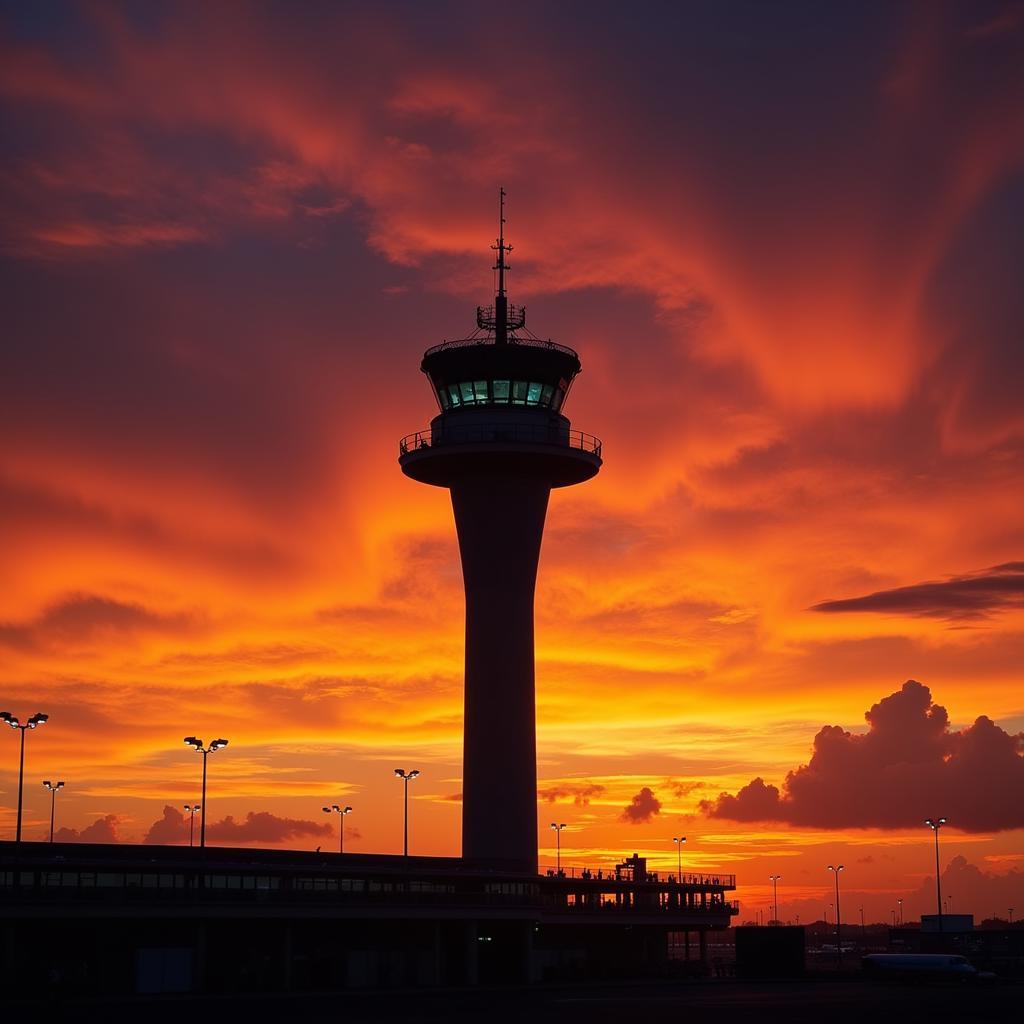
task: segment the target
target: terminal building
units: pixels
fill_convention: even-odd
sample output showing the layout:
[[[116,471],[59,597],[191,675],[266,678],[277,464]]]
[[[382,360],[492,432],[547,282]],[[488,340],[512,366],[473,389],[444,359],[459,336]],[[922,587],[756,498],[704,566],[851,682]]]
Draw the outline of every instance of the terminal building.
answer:
[[[534,591],[550,490],[590,480],[602,467],[603,447],[597,438],[574,428],[564,412],[573,382],[582,369],[577,352],[528,331],[525,310],[507,301],[503,192],[493,305],[478,308],[474,333],[427,349],[421,362],[439,408],[429,427],[401,438],[398,463],[407,477],[451,492],[465,585],[466,619],[462,858],[425,858],[238,849],[0,843],[0,980],[11,986],[52,970],[84,991],[232,991],[525,983],[556,978],[652,974],[668,969],[670,949],[686,948],[704,959],[707,931],[727,927],[738,908],[728,898],[736,879],[719,872],[658,876],[635,854],[612,869],[538,872],[534,640]]]

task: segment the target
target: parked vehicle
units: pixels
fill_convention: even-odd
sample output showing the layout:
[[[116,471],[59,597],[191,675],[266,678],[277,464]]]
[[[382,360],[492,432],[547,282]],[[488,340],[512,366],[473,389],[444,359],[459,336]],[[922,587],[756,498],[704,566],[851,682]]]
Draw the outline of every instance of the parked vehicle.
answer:
[[[978,971],[964,956],[952,954],[910,954],[876,953],[867,955],[862,958],[862,966],[865,974],[892,976],[914,977],[923,976],[971,979],[978,978]]]

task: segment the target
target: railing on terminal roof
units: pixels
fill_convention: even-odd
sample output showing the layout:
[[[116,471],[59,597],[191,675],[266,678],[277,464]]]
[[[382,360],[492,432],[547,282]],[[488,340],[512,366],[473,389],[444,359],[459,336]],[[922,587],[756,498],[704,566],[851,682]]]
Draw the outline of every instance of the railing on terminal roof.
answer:
[[[453,349],[475,346],[495,346],[495,339],[492,335],[485,336],[473,336],[468,338],[445,341],[426,350],[424,359],[436,353]],[[542,339],[516,336],[510,334],[507,343],[511,346],[531,347],[551,350],[572,356],[578,360],[578,353],[569,347],[555,343],[549,339]]]
[[[487,424],[461,424],[437,439],[436,447],[491,442],[535,443],[556,447],[577,449],[601,457],[603,445],[600,439],[593,435],[577,430],[562,431],[542,425],[503,423]],[[399,444],[401,455],[435,446],[431,429],[426,429],[401,438]]]
[[[674,871],[666,874],[650,870],[643,880],[633,879],[628,871],[616,875],[614,870],[567,867],[562,867],[560,872],[552,868],[546,869],[545,878],[596,882],[643,883],[644,881],[662,886],[679,884],[701,888],[711,888],[734,889],[736,885],[735,875],[716,872],[701,873],[697,872],[683,872],[679,879]]]

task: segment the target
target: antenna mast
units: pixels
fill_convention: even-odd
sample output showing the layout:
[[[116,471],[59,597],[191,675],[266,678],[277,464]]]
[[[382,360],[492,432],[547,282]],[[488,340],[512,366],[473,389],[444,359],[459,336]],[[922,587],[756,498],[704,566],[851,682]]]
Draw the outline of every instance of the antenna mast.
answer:
[[[495,301],[495,343],[499,345],[507,343],[508,337],[508,307],[505,286],[505,272],[508,268],[505,259],[505,254],[511,252],[513,246],[505,244],[504,239],[504,202],[506,194],[504,188],[499,187],[499,235],[496,245],[491,248],[497,252],[497,261],[493,269],[498,270],[498,286]]]
[[[495,344],[502,345],[517,340],[514,332],[525,326],[525,308],[521,306],[509,306],[505,288],[505,273],[509,268],[505,258],[512,250],[512,246],[504,242],[504,203],[506,195],[504,188],[499,188],[499,235],[491,249],[497,253],[496,263],[492,269],[497,271],[497,288],[493,307],[477,307],[477,322],[478,328],[494,332]]]

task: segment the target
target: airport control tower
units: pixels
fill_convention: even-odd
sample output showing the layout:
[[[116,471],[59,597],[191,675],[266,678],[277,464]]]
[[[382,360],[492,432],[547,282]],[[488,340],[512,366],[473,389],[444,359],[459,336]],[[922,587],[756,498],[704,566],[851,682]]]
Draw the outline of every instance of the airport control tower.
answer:
[[[504,243],[504,194],[501,190],[494,305],[477,309],[477,330],[468,338],[446,342],[426,350],[420,367],[430,380],[440,409],[428,429],[401,440],[399,464],[409,478],[451,490],[463,570],[466,603],[463,840],[463,858],[483,866],[537,873],[536,749],[534,655],[534,592],[549,491],[593,478],[602,465],[600,440],[573,429],[562,410],[580,364],[576,351],[532,335],[525,327],[525,309],[508,304],[505,278],[511,246]]]

